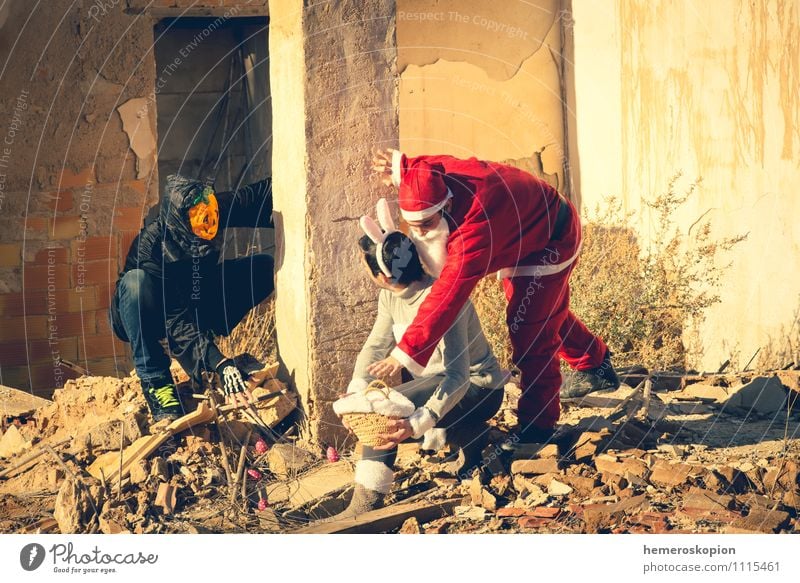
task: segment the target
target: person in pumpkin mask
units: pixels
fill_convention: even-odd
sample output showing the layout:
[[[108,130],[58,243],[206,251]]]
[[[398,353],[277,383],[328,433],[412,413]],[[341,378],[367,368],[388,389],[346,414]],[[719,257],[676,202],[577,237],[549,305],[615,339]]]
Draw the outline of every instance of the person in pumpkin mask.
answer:
[[[109,312],[112,328],[120,339],[131,344],[136,371],[153,420],[174,419],[184,414],[170,371],[170,359],[160,342],[166,338],[171,353],[194,382],[200,383],[202,372],[218,372],[228,402],[245,404],[251,399],[245,383],[246,376],[234,361],[221,353],[215,342],[215,336],[229,334],[251,309],[273,292],[273,258],[266,253],[228,260],[220,260],[226,227],[272,227],[271,179],[267,179],[229,192],[215,192],[212,185],[178,175],[167,177],[166,190],[157,217],[147,222],[133,242],[118,280]]]

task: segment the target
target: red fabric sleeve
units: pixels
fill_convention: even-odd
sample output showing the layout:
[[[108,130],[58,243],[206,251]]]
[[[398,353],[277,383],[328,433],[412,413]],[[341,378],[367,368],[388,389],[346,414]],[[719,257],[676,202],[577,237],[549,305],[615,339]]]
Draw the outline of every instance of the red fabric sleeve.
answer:
[[[488,268],[491,258],[491,231],[488,220],[484,220],[477,222],[464,223],[458,230],[448,246],[448,257],[440,277],[434,283],[429,294],[424,300],[414,320],[406,331],[397,348],[413,359],[421,367],[426,366],[439,341],[451,327],[480,279],[488,273]]]

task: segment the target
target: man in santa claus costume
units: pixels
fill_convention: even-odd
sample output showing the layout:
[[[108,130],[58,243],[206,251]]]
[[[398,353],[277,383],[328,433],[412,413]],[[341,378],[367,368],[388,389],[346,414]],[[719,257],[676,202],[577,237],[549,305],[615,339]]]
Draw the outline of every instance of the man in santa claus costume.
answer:
[[[542,442],[551,439],[560,414],[560,397],[579,397],[596,390],[616,388],[620,385],[605,342],[591,332],[569,309],[569,278],[581,246],[581,226],[577,209],[551,186],[535,176],[511,166],[472,158],[465,160],[443,155],[408,157],[394,150],[378,153],[372,165],[385,184],[399,186],[399,212],[408,225],[426,270],[438,278],[417,314],[390,356],[370,366],[369,373],[377,377],[393,374],[403,368],[420,375],[441,338],[451,326],[480,279],[495,272],[502,279],[507,301],[507,319],[515,364],[520,371],[522,392],[518,405],[518,437],[525,442]],[[574,371],[562,388],[559,357],[564,359]]]

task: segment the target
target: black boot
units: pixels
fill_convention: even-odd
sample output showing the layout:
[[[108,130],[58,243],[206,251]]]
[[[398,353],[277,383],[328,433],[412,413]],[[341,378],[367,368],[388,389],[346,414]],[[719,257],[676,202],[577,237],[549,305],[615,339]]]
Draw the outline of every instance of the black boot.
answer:
[[[185,414],[177,391],[173,383],[162,386],[156,387],[147,384],[142,387],[144,396],[149,408],[150,413],[154,422],[165,420],[173,420],[177,419]]]
[[[604,390],[614,390],[620,387],[620,382],[612,364],[610,359],[611,353],[607,350],[600,366],[583,371],[571,371],[566,374],[560,390],[560,396],[562,399],[573,398],[580,398],[592,392]]]
[[[452,454],[444,461],[451,473],[460,475],[471,476],[475,468],[479,468],[485,464],[481,454],[488,443],[489,425],[484,422],[479,423],[470,423],[453,426],[447,429],[447,443],[451,446]]]
[[[555,442],[555,428],[543,428],[537,427],[531,423],[520,423],[512,433],[517,439],[515,444],[545,444]]]

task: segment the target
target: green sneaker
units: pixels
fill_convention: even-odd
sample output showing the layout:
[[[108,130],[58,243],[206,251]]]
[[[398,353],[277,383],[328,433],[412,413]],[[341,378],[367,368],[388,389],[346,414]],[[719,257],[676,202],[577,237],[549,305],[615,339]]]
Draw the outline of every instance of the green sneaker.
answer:
[[[185,414],[176,389],[173,384],[169,384],[159,387],[143,387],[143,392],[149,408],[153,421],[156,422],[166,419],[171,420],[177,419]]]

